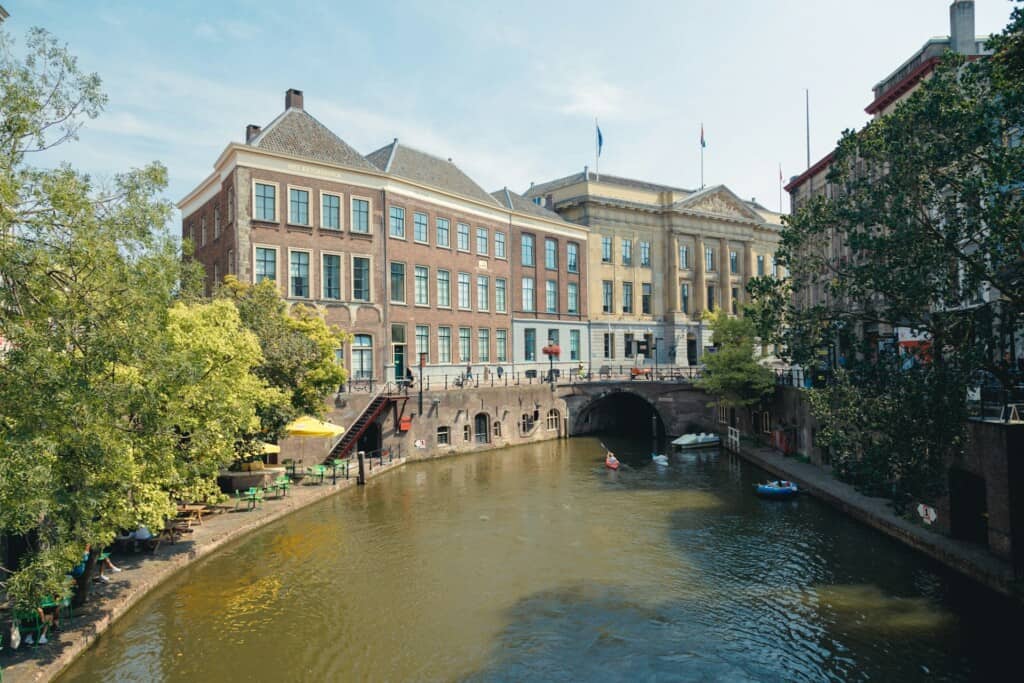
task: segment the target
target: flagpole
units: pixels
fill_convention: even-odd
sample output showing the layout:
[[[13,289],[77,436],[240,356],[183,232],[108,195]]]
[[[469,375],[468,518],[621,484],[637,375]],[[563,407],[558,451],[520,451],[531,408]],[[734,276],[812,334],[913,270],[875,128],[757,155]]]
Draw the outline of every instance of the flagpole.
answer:
[[[810,169],[810,159],[811,161],[810,149],[809,114],[809,89],[805,89],[805,112],[806,134],[806,146],[807,168]]]
[[[700,158],[700,190],[704,189],[704,150],[703,125],[701,122]]]
[[[600,148],[598,119],[595,116],[595,173],[596,181],[599,182],[599,164]]]
[[[783,179],[781,167],[781,162],[779,165],[779,213],[782,214],[782,203],[783,183]]]

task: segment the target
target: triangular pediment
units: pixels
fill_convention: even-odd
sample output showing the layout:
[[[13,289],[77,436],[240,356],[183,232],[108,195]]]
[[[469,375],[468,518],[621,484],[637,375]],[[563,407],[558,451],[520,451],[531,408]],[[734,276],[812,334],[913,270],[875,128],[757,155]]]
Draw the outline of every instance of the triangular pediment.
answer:
[[[763,217],[751,208],[733,192],[723,185],[719,185],[702,190],[674,204],[673,208],[702,213],[735,220],[751,221],[759,223],[764,221]]]

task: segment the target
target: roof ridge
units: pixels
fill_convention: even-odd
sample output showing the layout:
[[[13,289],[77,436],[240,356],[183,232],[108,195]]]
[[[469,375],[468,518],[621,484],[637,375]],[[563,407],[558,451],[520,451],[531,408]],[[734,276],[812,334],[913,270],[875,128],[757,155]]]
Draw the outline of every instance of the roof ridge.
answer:
[[[395,157],[399,143],[397,136],[391,144],[391,150],[387,161],[384,170],[385,174],[386,173],[390,172],[391,167]]]
[[[257,146],[267,134],[271,131],[295,108],[289,107],[276,116],[267,126],[261,129],[260,133],[247,143],[252,146]]]

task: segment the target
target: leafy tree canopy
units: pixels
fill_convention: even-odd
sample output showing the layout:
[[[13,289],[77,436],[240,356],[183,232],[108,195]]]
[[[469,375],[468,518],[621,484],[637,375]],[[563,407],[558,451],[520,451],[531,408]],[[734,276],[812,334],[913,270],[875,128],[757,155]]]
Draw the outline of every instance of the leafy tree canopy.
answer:
[[[708,316],[716,350],[703,356],[705,368],[701,378],[696,382],[697,386],[715,396],[722,405],[729,407],[743,407],[756,404],[773,391],[775,382],[771,370],[759,364],[755,355],[756,328],[752,319],[745,317],[731,317],[721,309]]]

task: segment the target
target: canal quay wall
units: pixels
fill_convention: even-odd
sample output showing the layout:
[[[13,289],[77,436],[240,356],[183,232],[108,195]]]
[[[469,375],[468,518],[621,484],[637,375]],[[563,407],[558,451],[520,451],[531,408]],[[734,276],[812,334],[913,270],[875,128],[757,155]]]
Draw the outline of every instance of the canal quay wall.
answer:
[[[174,544],[163,543],[154,553],[114,553],[112,558],[123,571],[109,574],[110,584],[94,583],[90,591],[90,601],[76,612],[72,620],[64,620],[64,630],[48,633],[49,642],[44,645],[30,646],[23,644],[18,651],[11,652],[6,636],[9,624],[4,624],[4,648],[2,652],[3,680],[7,683],[53,681],[78,657],[96,642],[98,638],[145,596],[179,571],[252,532],[299,510],[356,485],[355,477],[317,485],[296,485],[286,498],[268,500],[255,510],[231,512],[204,517],[202,524],[192,526],[193,531]],[[407,461],[401,458],[372,468],[366,476],[373,477],[401,466]]]

